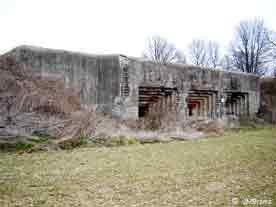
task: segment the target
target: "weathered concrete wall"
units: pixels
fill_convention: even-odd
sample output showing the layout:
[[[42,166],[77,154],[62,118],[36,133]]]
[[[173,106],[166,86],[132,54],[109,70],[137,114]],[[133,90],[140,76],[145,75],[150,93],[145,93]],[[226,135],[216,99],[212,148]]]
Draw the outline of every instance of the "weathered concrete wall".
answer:
[[[139,92],[139,86],[152,86],[172,88],[176,88],[180,98],[178,105],[179,114],[183,113],[181,116],[187,115],[187,103],[186,99],[191,91],[202,91],[202,93],[213,92],[213,95],[210,95],[210,100],[214,96],[213,105],[219,104],[218,102],[229,93],[240,93],[245,94],[242,96],[248,96],[245,104],[248,104],[248,114],[254,116],[258,110],[260,102],[260,94],[259,90],[260,84],[258,76],[241,73],[233,73],[217,70],[208,70],[193,66],[187,66],[174,64],[166,65],[166,66],[147,61],[141,61],[134,59],[126,59],[123,61],[127,62],[129,70],[129,94],[130,102],[138,108]],[[219,111],[213,111],[213,116],[218,116]],[[215,110],[221,110],[218,106]]]
[[[42,73],[48,73],[60,75],[63,77],[65,82],[68,87],[72,87],[80,90],[80,93],[82,104],[86,106],[92,104],[96,104],[106,112],[110,113],[112,109],[112,105],[114,101],[115,97],[119,95],[119,77],[120,69],[118,56],[96,56],[65,51],[57,50],[53,50],[35,47],[25,46],[21,46],[11,51],[9,54],[15,56],[17,60]]]
[[[267,78],[261,78],[261,105],[260,110],[258,115],[265,120],[272,123],[276,124],[276,78],[271,78],[265,77]]]
[[[23,46],[13,50],[8,54],[15,56],[17,60],[38,71],[45,73],[52,73],[63,76],[67,85],[76,88],[80,90],[82,104],[86,106],[92,104],[97,105],[101,110],[123,119],[137,119],[139,115],[139,110],[144,109],[150,105],[156,108],[175,105],[177,111],[180,119],[193,115],[206,116],[214,118],[229,114],[252,116],[258,111],[260,103],[260,79],[258,76],[241,73],[234,73],[218,70],[208,70],[193,66],[170,64],[165,66],[151,62],[119,55],[95,56],[65,51]]]

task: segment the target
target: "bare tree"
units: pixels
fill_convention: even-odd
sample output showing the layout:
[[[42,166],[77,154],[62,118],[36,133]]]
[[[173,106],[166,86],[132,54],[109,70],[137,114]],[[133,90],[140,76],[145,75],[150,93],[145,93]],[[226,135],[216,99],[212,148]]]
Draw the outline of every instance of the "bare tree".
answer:
[[[144,52],[143,51],[143,56],[146,58],[156,62],[160,64],[166,64],[174,62],[178,62],[177,61],[179,57],[179,54],[176,48],[173,44],[169,42],[164,38],[158,35],[154,35],[148,39],[147,46]]]
[[[272,72],[272,76],[276,78],[276,68],[274,68]]]
[[[214,69],[218,67],[220,59],[219,54],[219,44],[217,42],[213,41],[209,41],[206,46],[207,46],[207,66],[210,68],[214,68]]]
[[[266,32],[267,34],[267,29],[264,25],[264,20],[256,18],[254,20],[242,21],[237,28],[234,41],[232,43],[231,49],[233,65],[238,69],[244,72],[250,73],[261,74],[265,74],[267,65],[269,62],[270,49],[269,43],[267,39]]]
[[[188,51],[189,49],[189,55],[191,63],[195,65],[204,67],[207,66],[207,57],[206,44],[204,40],[194,39],[189,46]]]
[[[276,49],[276,32],[272,31],[268,31],[267,33],[267,37],[268,41],[271,45],[272,47]]]
[[[204,67],[213,68],[217,68],[219,64],[220,59],[219,56],[219,45],[218,43],[214,41],[209,41],[196,39],[194,40],[193,40],[189,46],[189,54],[191,63],[195,65]]]
[[[272,31],[270,31],[267,33],[267,37],[269,44],[270,42],[271,48],[271,64],[273,72],[273,76],[276,77],[276,32]]]

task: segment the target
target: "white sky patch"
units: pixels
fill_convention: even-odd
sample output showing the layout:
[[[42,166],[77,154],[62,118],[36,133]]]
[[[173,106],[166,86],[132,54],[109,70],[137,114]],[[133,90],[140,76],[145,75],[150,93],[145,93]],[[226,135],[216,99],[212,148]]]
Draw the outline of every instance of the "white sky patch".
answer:
[[[232,38],[234,29],[238,22],[244,19],[256,17],[262,17],[270,28],[276,30],[276,15],[274,15],[276,6],[276,0],[192,0],[136,0],[120,0],[114,1],[100,0],[46,0],[0,0],[0,23],[1,27],[0,40],[0,52],[4,52],[9,50],[16,46],[24,44],[92,53],[120,53],[133,56],[140,56],[145,46],[147,37],[153,34],[159,34],[175,44],[179,48],[185,51],[189,43],[195,38],[216,40],[220,43],[222,47],[227,47]]]

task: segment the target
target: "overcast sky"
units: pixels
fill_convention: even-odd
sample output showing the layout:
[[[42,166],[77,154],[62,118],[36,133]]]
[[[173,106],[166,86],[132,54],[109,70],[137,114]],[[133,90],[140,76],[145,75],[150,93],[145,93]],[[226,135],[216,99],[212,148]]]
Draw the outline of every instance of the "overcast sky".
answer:
[[[262,17],[270,28],[276,30],[276,0],[162,0],[80,0],[0,0],[0,52],[2,53],[20,45],[33,45],[51,48],[79,51],[89,53],[119,53],[134,56],[140,56],[144,48],[147,37],[153,34],[158,34],[166,38],[175,44],[178,48],[185,49],[190,41],[194,38],[216,40],[223,46],[227,46],[232,37],[234,28],[240,20],[256,17]]]

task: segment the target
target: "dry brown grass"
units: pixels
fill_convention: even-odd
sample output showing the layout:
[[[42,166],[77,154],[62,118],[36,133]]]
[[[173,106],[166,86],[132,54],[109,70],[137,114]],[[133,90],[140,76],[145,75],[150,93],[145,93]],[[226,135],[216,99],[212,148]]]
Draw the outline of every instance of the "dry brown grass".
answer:
[[[0,207],[24,207],[29,206],[50,207],[85,206],[89,207],[132,206],[140,207],[155,206],[165,207],[178,206],[231,206],[231,201],[233,197],[240,199],[248,198],[263,199],[272,199],[272,206],[276,205],[276,144],[275,129],[243,131],[231,133],[219,139],[206,139],[189,142],[176,142],[165,144],[139,145],[111,148],[80,148],[70,151],[46,152],[22,155],[14,154],[0,154]]]

